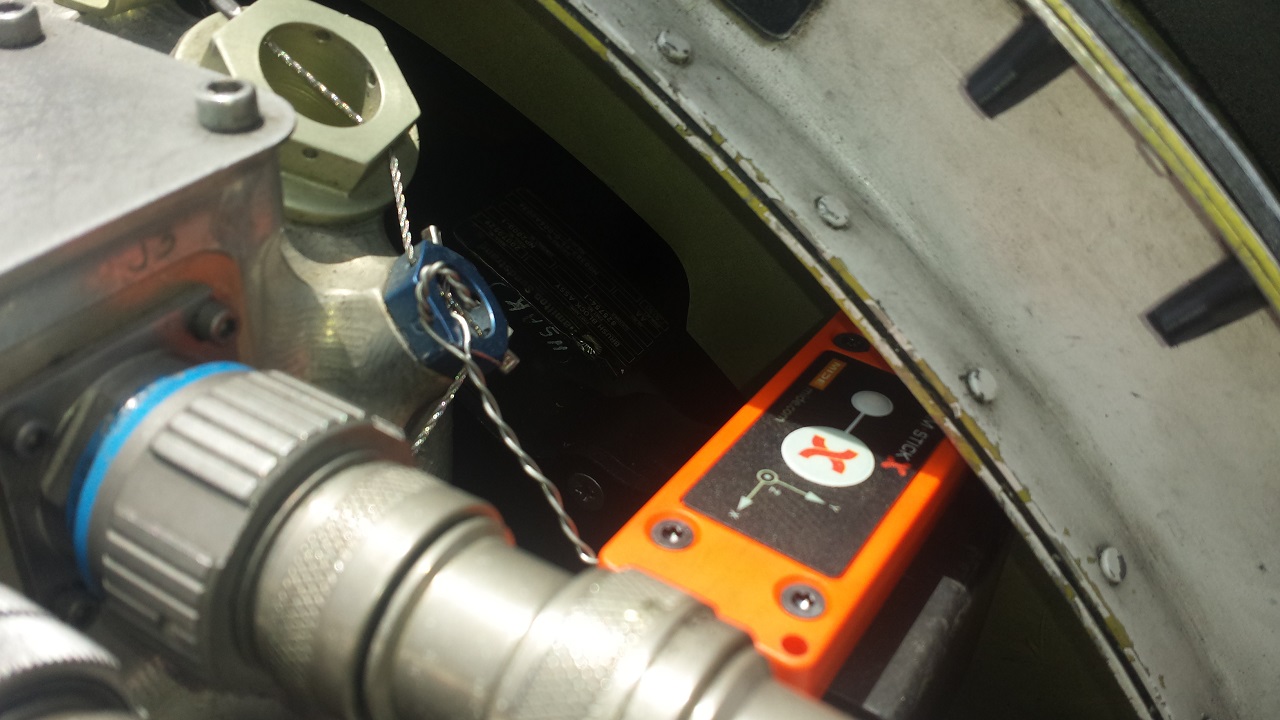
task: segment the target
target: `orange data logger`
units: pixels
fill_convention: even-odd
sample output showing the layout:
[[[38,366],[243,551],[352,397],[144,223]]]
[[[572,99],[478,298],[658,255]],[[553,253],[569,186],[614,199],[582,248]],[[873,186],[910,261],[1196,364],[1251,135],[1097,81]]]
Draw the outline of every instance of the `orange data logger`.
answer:
[[[966,467],[941,430],[846,317],[833,320],[744,407],[621,529],[602,551],[602,562],[612,569],[635,568],[684,589],[714,608],[721,618],[749,633],[780,679],[814,696],[824,692],[924,539]]]

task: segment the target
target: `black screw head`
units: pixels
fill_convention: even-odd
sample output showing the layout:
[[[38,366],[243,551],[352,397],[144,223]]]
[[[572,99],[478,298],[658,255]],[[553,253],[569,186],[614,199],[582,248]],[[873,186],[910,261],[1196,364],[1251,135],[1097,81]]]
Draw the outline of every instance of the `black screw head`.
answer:
[[[51,608],[56,616],[74,627],[85,627],[94,619],[98,606],[83,588],[71,587],[58,592],[53,599]]]
[[[32,460],[45,448],[52,436],[51,428],[43,421],[24,411],[19,411],[6,419],[0,426],[0,431],[10,451],[21,460]]]
[[[785,588],[780,595],[780,603],[787,612],[797,617],[807,619],[817,618],[825,612],[825,598],[815,587],[802,583],[793,583]]]
[[[574,505],[584,510],[592,512],[598,511],[604,507],[604,493],[598,482],[590,476],[582,473],[576,473],[571,476],[566,484],[567,495]]]
[[[687,523],[673,518],[656,523],[651,530],[651,537],[655,543],[664,548],[676,550],[687,548],[694,540],[694,531]]]
[[[866,352],[871,350],[871,343],[864,337],[854,333],[842,333],[837,335],[833,339],[833,343],[838,347],[844,350],[852,352]]]

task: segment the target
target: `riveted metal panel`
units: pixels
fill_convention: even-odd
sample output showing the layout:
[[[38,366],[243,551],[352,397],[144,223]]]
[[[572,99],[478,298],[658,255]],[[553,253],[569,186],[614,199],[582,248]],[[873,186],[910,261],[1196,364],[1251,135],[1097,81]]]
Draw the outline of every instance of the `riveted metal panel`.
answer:
[[[1176,350],[1165,349],[1140,319],[1154,302],[1234,249],[1268,290],[1268,255],[1254,228],[1177,129],[1066,3],[1029,3],[1083,65],[995,121],[982,118],[960,89],[965,76],[1019,21],[1018,9],[1000,0],[928,1],[911,6],[858,0],[823,4],[784,42],[767,41],[715,3],[635,0],[544,0],[543,4],[633,87],[712,164],[853,316],[966,453],[1064,591],[1133,703],[1145,714],[1182,718],[1269,716],[1279,704],[1280,587],[1276,527],[1280,382],[1273,371],[1280,341],[1272,316],[1262,313]],[[1108,584],[1094,556],[1103,545],[1116,547],[1127,559],[1127,577],[1118,585]],[[688,43],[690,60],[672,63],[655,40],[664,29]],[[996,390],[971,393],[963,378],[979,367]],[[844,222],[832,221],[832,198],[848,210]]]

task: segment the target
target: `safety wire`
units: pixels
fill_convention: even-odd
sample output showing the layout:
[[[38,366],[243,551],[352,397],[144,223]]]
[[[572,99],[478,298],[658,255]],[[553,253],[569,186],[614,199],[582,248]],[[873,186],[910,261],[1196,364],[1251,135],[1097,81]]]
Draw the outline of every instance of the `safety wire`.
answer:
[[[575,523],[568,514],[558,488],[542,471],[538,464],[523,448],[514,430],[505,420],[496,398],[489,387],[471,348],[473,333],[462,306],[470,292],[458,273],[443,262],[436,262],[424,267],[419,276],[416,291],[424,329],[432,339],[461,362],[466,375],[481,397],[484,412],[496,428],[504,443],[520,463],[522,470],[538,484],[546,500],[558,518],[561,531],[575,547],[582,562],[589,565],[599,564],[596,553],[581,537]],[[433,328],[429,309],[425,301],[425,295],[439,276],[441,291],[451,308],[450,314],[457,327],[462,342],[455,344],[438,334]],[[456,302],[452,296],[455,291],[464,297],[462,303]]]
[[[582,562],[588,565],[598,565],[597,553],[582,538],[574,522],[567,512],[559,490],[522,446],[513,428],[505,421],[497,400],[488,386],[482,369],[474,357],[471,346],[473,334],[472,322],[464,310],[479,304],[458,273],[441,261],[424,267],[416,280],[415,294],[418,301],[422,327],[434,341],[460,361],[462,366],[445,395],[438,404],[414,443],[415,453],[421,450],[429,434],[443,416],[465,379],[469,379],[480,395],[485,413],[500,434],[505,445],[515,456],[524,472],[538,484],[546,500],[557,517],[561,531],[575,547]],[[282,62],[300,76],[307,85],[327,99],[354,123],[363,124],[364,118],[274,41],[264,41],[265,47]],[[455,345],[432,329],[432,320],[424,293],[438,277],[441,281],[440,288],[463,341]],[[389,153],[389,167],[403,249],[410,263],[415,260],[399,162],[393,153]],[[243,9],[233,0],[209,0],[214,8],[230,20]],[[429,230],[429,241],[438,245],[441,241],[437,230],[433,225]]]
[[[434,409],[431,415],[419,431],[412,446],[413,455],[417,456],[423,454],[428,439],[434,429],[443,418],[446,412],[467,378],[465,366],[459,369],[449,387]],[[424,239],[434,245],[442,245],[442,240],[436,226],[432,225],[424,235]],[[415,296],[421,309],[423,301],[420,290],[422,286],[420,282],[415,288]]]

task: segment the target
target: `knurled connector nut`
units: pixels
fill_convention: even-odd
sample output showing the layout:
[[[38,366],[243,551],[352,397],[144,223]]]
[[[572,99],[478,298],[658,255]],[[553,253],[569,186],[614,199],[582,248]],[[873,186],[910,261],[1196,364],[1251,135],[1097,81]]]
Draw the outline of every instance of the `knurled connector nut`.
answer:
[[[129,436],[109,468],[95,499],[88,540],[90,566],[108,598],[107,606],[129,618],[179,656],[210,677],[256,679],[244,664],[247,627],[239,619],[248,615],[239,585],[249,566],[257,538],[267,533],[272,519],[299,489],[353,462],[381,458],[407,463],[410,459],[398,429],[345,402],[281,373],[247,371],[216,374],[192,382],[155,406]]]
[[[679,590],[637,572],[589,571],[572,580],[539,616],[511,660],[494,699],[494,714],[514,720],[544,717],[619,717],[629,702],[636,685],[672,633],[692,617],[708,609]]]
[[[35,702],[43,695],[66,704],[70,699],[67,693],[76,692],[97,703],[123,708],[127,707],[118,683],[118,662],[112,655],[88,638],[58,620],[14,590],[0,584],[0,697],[9,700],[21,698],[28,702]]]

